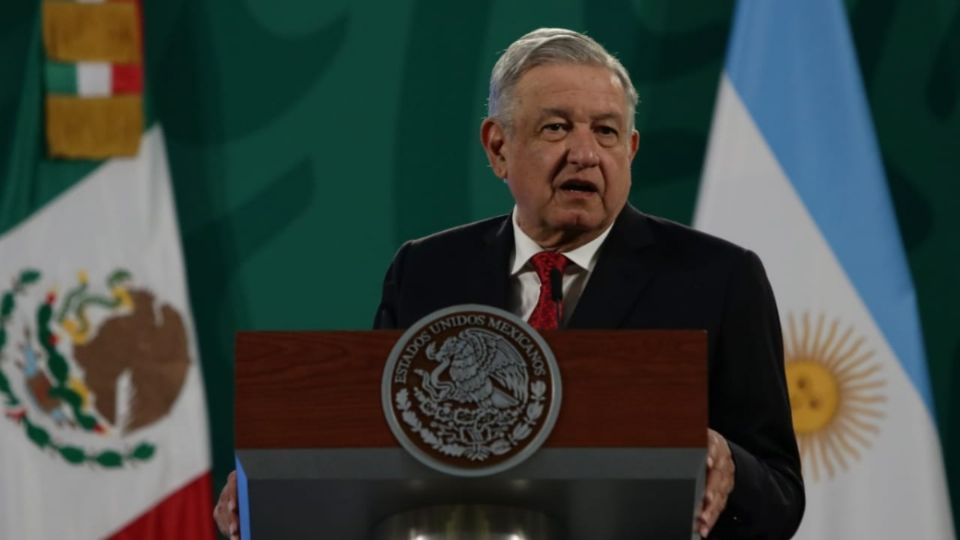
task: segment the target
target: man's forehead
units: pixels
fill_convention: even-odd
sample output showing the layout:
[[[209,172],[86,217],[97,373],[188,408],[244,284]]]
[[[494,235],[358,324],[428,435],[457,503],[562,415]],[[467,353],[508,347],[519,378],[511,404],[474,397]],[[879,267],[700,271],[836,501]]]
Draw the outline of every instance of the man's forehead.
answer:
[[[627,114],[626,96],[614,74],[612,80],[599,80],[595,77],[589,78],[544,77],[531,79],[527,85],[521,84],[516,98],[520,107],[526,111],[526,115],[538,117],[551,116],[569,117],[584,116],[594,119],[624,119]]]
[[[607,67],[589,64],[555,63],[536,66],[526,71],[519,79],[518,86],[534,90],[559,89],[573,85],[583,85],[596,86],[597,88],[606,87],[612,90],[616,89],[623,93],[625,88],[616,73]]]
[[[514,97],[530,112],[538,111],[542,109],[567,109],[569,113],[574,109],[590,109],[592,113],[613,114],[619,112],[622,117],[626,110],[626,94],[620,80],[613,71],[601,66],[566,64],[552,64],[533,68],[523,75],[519,81]]]

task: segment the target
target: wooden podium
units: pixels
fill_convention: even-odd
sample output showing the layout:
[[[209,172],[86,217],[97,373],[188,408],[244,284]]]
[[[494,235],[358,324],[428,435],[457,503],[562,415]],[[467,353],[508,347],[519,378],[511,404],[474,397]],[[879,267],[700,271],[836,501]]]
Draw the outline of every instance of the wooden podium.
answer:
[[[319,538],[367,540],[379,523],[393,515],[418,508],[455,504],[498,505],[530,509],[549,516],[565,539],[689,539],[703,483],[707,419],[706,333],[702,331],[585,331],[563,330],[543,333],[559,364],[563,387],[562,405],[554,430],[537,454],[513,469],[489,477],[465,478],[448,476],[422,465],[401,448],[389,429],[381,407],[381,378],[387,357],[402,331],[316,332],[241,332],[236,340],[235,440],[242,533],[245,539]]]

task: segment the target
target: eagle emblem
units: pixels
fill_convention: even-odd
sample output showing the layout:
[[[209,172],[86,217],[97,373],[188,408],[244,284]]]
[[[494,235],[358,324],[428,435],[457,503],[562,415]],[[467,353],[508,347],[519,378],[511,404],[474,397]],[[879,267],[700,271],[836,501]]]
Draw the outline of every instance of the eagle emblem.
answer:
[[[507,409],[527,401],[528,389],[528,377],[525,363],[517,350],[509,345],[505,339],[485,329],[470,328],[460,332],[457,336],[445,339],[438,351],[433,343],[429,345],[426,351],[427,358],[440,364],[429,373],[421,369],[415,370],[422,378],[421,388],[437,401],[452,400],[459,403],[477,403],[483,408]],[[446,374],[450,381],[442,380]]]
[[[442,310],[419,321],[398,341],[389,358],[383,381],[383,402],[388,422],[401,444],[422,462],[441,471],[464,476],[478,476],[502,471],[529,457],[546,438],[555,420],[560,401],[559,373],[552,354],[539,334],[512,314],[484,306],[460,306]]]
[[[0,290],[0,411],[8,420],[20,425],[32,444],[54,458],[61,458],[69,464],[118,469],[152,460],[158,447],[143,435],[147,428],[165,419],[179,396],[191,364],[186,327],[180,313],[151,290],[133,286],[133,274],[123,269],[115,269],[100,283],[90,280],[86,272],[78,272],[76,282],[61,293],[56,285],[65,281],[52,274],[45,289],[38,287],[45,277],[39,269],[25,269],[14,276],[10,289]]]

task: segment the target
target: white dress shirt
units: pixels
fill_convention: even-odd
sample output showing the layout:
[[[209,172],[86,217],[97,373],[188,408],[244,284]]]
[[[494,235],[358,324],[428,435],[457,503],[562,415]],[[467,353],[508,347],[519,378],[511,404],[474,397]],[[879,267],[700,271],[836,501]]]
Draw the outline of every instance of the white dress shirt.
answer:
[[[530,261],[534,255],[545,250],[526,234],[517,223],[517,209],[513,208],[512,221],[515,243],[510,262],[510,298],[509,310],[527,321],[537,305],[540,292],[540,280]],[[562,252],[571,261],[566,267],[563,277],[563,309],[561,326],[564,326],[571,316],[596,265],[600,248],[610,231],[610,227],[592,241],[569,252]]]

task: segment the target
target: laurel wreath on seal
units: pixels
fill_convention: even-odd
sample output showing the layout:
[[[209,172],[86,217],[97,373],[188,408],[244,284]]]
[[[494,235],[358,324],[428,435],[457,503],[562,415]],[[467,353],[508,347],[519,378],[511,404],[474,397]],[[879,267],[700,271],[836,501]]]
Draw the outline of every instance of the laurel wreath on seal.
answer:
[[[30,416],[3,370],[4,352],[7,339],[7,323],[16,306],[16,297],[23,294],[28,286],[40,280],[41,274],[38,270],[28,269],[22,271],[14,281],[12,288],[0,294],[0,396],[4,397],[8,409],[5,416],[24,426],[25,434],[37,447],[54,451],[69,463],[76,465],[85,463],[106,468],[118,468],[127,463],[145,462],[153,457],[156,447],[148,442],[141,442],[131,449],[125,450],[108,449],[97,451],[90,451],[74,445],[61,443],[44,428],[31,420]],[[80,428],[91,430],[96,420],[79,410],[79,396],[72,391],[63,387],[62,383],[69,375],[69,366],[55,348],[56,342],[47,326],[50,322],[52,307],[49,303],[44,303],[38,313],[38,320],[42,325],[38,336],[50,356],[54,377],[62,384],[51,389],[51,393],[59,391],[57,396],[65,400],[72,410]]]
[[[533,431],[533,427],[544,411],[544,403],[547,387],[543,381],[535,381],[530,385],[531,399],[525,409],[525,413],[521,422],[515,425],[512,431],[508,436],[499,438],[488,444],[478,443],[469,447],[459,444],[444,441],[428,428],[424,426],[412,408],[407,389],[400,389],[395,396],[396,406],[401,412],[401,418],[414,432],[418,434],[423,442],[442,454],[453,457],[465,457],[474,461],[483,461],[491,455],[503,455],[529,436]]]

